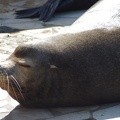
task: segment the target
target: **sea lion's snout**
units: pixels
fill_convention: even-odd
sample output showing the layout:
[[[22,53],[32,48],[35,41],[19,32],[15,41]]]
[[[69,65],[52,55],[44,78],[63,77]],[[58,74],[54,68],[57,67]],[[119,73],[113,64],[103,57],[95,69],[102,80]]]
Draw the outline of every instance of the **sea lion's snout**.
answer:
[[[5,75],[9,75],[7,76],[11,75],[15,65],[14,62],[10,61],[11,60],[8,60],[0,62],[0,73],[5,73]]]
[[[0,87],[3,88],[3,85],[5,81],[3,80],[7,78],[6,77],[4,70],[5,72],[5,68],[4,67],[0,65]]]
[[[3,61],[1,62],[0,63],[0,86],[1,88],[6,90],[7,89],[8,89],[10,79],[8,79],[12,76],[14,65],[12,62],[8,61]]]
[[[10,60],[8,60],[0,62],[0,86],[3,90],[7,90],[10,95],[15,99],[19,101],[20,98],[21,100],[21,96],[23,100],[24,98],[22,92],[22,91],[21,87],[14,74],[15,68],[15,64],[14,62]]]
[[[4,60],[6,61],[1,61],[0,64],[0,66],[8,68],[9,67],[14,66],[14,62],[10,60]]]

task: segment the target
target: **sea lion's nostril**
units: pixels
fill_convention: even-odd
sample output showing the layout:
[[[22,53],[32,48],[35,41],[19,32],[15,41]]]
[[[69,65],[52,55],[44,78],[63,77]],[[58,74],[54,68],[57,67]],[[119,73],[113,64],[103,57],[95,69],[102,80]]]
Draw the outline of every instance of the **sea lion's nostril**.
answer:
[[[1,65],[0,66],[0,74],[3,73],[3,72],[5,68]]]

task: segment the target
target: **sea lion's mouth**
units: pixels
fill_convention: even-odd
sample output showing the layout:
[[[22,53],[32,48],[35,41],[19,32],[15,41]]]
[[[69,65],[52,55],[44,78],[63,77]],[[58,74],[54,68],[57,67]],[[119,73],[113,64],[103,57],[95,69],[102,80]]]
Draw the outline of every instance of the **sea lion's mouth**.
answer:
[[[12,98],[16,98],[14,99],[18,100],[18,98],[17,94],[19,93],[21,96],[23,100],[24,98],[24,96],[23,95],[21,86],[18,81],[13,75],[13,72],[11,70],[6,68],[2,66],[0,66],[0,87],[3,89],[8,91],[8,93],[12,93],[10,92],[13,91],[11,92],[15,94],[11,96],[16,96]]]

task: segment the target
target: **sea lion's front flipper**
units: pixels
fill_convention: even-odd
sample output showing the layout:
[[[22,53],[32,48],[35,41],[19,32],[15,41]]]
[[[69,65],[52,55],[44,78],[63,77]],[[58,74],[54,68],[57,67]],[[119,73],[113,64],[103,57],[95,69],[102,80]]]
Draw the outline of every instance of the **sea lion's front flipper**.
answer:
[[[39,16],[39,11],[41,8],[42,7],[38,7],[34,8],[31,8],[17,11],[15,11],[16,16],[17,14],[16,18],[20,19],[21,18],[30,18],[28,17],[34,18]]]
[[[50,17],[51,19],[51,17],[54,13],[56,10],[58,6],[62,0],[48,0],[43,6],[39,7],[33,8],[22,10],[16,11],[16,16],[17,14],[16,18],[27,18],[32,17],[30,18],[39,17],[40,20],[45,21],[47,21]]]

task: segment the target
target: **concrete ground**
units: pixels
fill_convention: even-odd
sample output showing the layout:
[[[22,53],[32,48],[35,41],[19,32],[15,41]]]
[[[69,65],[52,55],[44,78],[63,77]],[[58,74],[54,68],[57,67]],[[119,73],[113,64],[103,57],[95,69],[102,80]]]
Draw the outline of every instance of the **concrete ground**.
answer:
[[[44,37],[52,35],[64,29],[67,29],[67,26],[71,25],[78,17],[84,13],[84,11],[79,11],[60,14],[55,15],[49,22],[44,23],[40,21],[37,20],[39,19],[15,19],[14,11],[17,10],[24,8],[30,7],[33,5],[38,5],[40,0],[5,0],[7,1],[0,0],[0,54],[1,60],[6,59],[14,50],[19,44],[23,44],[23,43],[40,39],[44,38]],[[59,108],[39,109],[29,109],[21,107],[18,103],[9,96],[7,92],[0,89],[0,119],[3,120],[120,120],[120,104],[118,103],[111,104],[98,106],[100,105],[95,106],[68,108]],[[42,4],[43,0],[41,0]]]

